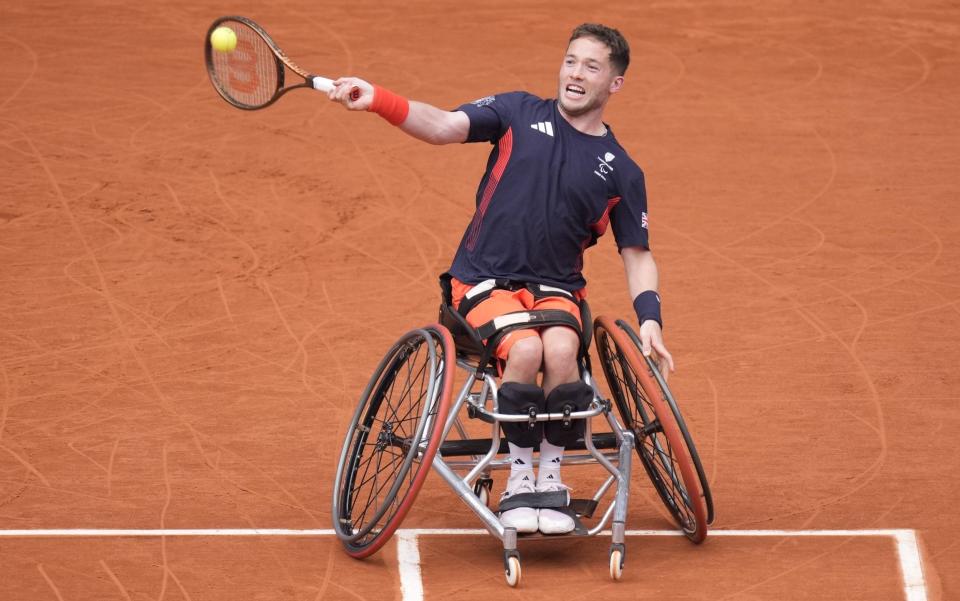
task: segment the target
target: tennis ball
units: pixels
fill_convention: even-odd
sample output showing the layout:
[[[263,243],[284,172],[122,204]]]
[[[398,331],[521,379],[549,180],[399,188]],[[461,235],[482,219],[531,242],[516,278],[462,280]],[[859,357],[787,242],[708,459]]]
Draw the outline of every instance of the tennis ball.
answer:
[[[216,50],[220,52],[231,52],[237,47],[237,35],[230,27],[222,26],[217,28],[211,33],[210,40],[211,46]]]

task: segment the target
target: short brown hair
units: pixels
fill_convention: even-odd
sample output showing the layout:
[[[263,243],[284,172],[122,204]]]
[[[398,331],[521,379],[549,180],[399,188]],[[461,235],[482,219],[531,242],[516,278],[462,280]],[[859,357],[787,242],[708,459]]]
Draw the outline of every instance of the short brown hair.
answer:
[[[625,38],[618,30],[601,24],[585,23],[576,27],[572,32],[569,42],[582,37],[591,37],[606,45],[610,51],[610,62],[616,72],[620,75],[624,74],[630,62],[630,51],[629,46]]]

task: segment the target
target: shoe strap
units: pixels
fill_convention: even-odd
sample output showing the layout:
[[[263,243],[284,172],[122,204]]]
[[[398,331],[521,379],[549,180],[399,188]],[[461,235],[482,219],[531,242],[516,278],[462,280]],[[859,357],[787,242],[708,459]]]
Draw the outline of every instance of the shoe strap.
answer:
[[[562,508],[568,506],[570,498],[566,490],[561,491],[539,492],[517,494],[501,500],[498,509],[499,513],[522,507],[535,508]]]

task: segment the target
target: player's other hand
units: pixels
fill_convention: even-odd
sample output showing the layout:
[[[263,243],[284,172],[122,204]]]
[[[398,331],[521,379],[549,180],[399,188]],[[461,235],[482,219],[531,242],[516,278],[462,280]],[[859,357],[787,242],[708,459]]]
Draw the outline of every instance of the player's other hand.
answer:
[[[666,379],[671,371],[675,371],[674,362],[672,356],[664,344],[661,326],[655,320],[649,319],[644,321],[640,328],[639,335],[641,343],[641,349],[644,356],[653,356],[662,375]]]
[[[373,86],[369,83],[357,77],[342,77],[333,81],[333,88],[328,94],[329,99],[340,103],[350,110],[368,110],[372,104],[374,92]]]

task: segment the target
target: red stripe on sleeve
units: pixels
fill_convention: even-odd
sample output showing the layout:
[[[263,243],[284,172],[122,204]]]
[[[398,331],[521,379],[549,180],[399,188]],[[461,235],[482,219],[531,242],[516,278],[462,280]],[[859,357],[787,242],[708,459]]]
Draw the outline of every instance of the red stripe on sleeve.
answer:
[[[606,209],[598,220],[590,226],[591,230],[595,233],[597,237],[603,236],[608,226],[610,217],[610,213],[617,204],[621,201],[621,197],[614,197],[608,200]]]

